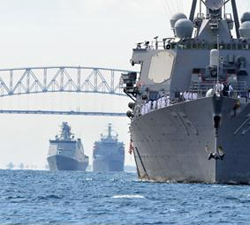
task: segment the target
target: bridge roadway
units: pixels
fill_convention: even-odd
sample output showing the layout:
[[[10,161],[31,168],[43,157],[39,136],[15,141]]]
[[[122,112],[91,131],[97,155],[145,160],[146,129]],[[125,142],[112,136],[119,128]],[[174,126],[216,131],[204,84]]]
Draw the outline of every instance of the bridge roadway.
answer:
[[[125,117],[126,115],[126,113],[105,112],[90,112],[76,111],[70,110],[72,111],[61,111],[43,110],[0,110],[0,114],[39,114],[56,115],[78,115],[95,116],[106,116],[121,117]]]

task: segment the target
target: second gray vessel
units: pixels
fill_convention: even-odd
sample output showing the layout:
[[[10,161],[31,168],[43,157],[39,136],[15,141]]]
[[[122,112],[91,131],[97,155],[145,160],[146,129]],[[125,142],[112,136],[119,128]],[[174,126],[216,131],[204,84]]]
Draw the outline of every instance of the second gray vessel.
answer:
[[[124,145],[122,142],[118,142],[117,135],[112,135],[112,127],[110,123],[108,126],[108,134],[106,135],[101,135],[101,140],[94,143],[93,158],[93,171],[96,172],[120,171],[124,171]]]
[[[80,170],[85,171],[89,163],[89,157],[84,154],[84,149],[80,138],[76,139],[75,138],[72,134],[71,132],[71,128],[68,124],[67,122],[63,122],[61,128],[61,132],[59,136],[56,136],[54,140],[50,140],[50,144],[48,154],[47,160],[49,165],[49,169],[53,171],[56,170]]]

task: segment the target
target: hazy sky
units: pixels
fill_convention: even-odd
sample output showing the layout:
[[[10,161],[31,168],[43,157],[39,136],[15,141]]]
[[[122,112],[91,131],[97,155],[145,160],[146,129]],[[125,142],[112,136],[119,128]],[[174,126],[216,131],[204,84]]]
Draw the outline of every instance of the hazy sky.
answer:
[[[172,35],[169,24],[169,19],[172,14],[178,11],[183,11],[188,14],[191,0],[72,0],[0,0],[0,68],[47,66],[88,66],[125,69],[137,69],[131,67],[129,62],[133,48],[138,41],[152,40],[154,36],[167,37]],[[129,140],[128,127],[129,120],[125,118],[90,117],[19,115],[0,115],[0,168],[4,168],[7,163],[11,161],[16,164],[22,163],[42,167],[46,164],[46,156],[49,144],[49,138],[53,138],[59,130],[59,125],[64,121],[68,121],[76,135],[81,137],[87,154],[91,156],[93,143],[106,128],[107,123],[112,122],[119,135],[121,141],[125,141],[127,153]],[[85,95],[67,95],[58,96],[52,95],[16,97],[0,99],[0,104],[10,106],[20,104],[32,104],[38,101],[44,105],[53,105],[53,101],[70,102],[75,99],[82,104],[83,99],[88,99],[88,106],[94,110],[97,102],[100,107],[111,107],[119,112],[127,110],[127,99],[119,100],[113,97],[109,97]],[[240,5],[249,10],[250,0],[239,0]],[[126,164],[133,164],[133,158],[126,154]]]

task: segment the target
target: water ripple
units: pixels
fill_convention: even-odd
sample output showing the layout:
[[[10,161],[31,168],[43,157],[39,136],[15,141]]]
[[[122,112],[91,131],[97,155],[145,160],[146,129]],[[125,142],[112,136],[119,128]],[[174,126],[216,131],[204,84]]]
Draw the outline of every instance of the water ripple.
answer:
[[[130,224],[134,225],[143,224],[233,224],[249,224],[250,192],[250,186],[211,185],[207,184],[184,184],[162,183],[144,182],[138,181],[135,173],[101,173],[79,172],[60,172],[38,171],[14,171],[0,170],[1,183],[0,196],[0,224],[70,224],[94,224],[121,225]]]

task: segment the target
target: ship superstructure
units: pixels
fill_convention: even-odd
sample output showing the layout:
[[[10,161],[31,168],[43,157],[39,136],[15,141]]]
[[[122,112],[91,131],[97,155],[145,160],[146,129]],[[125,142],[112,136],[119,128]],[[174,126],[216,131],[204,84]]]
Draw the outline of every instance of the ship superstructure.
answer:
[[[93,171],[96,172],[109,172],[120,171],[124,171],[124,161],[125,157],[124,152],[124,146],[123,142],[119,142],[118,139],[118,134],[114,135],[112,129],[112,125],[108,123],[108,131],[107,135],[101,135],[101,137],[100,141],[96,141],[94,144],[93,155]]]
[[[130,133],[139,178],[160,181],[222,183],[250,183],[250,114],[249,96],[250,84],[250,11],[242,15],[240,24],[238,17],[237,8],[235,0],[193,0],[189,18],[182,13],[176,13],[170,21],[173,32],[173,38],[164,38],[160,42],[157,36],[153,42],[138,43],[132,54],[131,64],[140,66],[139,78],[134,72],[123,75],[124,91],[134,101],[129,104],[130,111],[126,113],[131,119]]]
[[[50,144],[47,159],[49,165],[49,169],[53,171],[56,170],[80,170],[85,171],[89,163],[89,157],[84,154],[84,149],[80,138],[76,139],[75,138],[73,134],[71,132],[71,128],[68,124],[67,122],[63,122],[61,126],[61,132],[59,136],[56,136],[54,140],[49,140]]]

